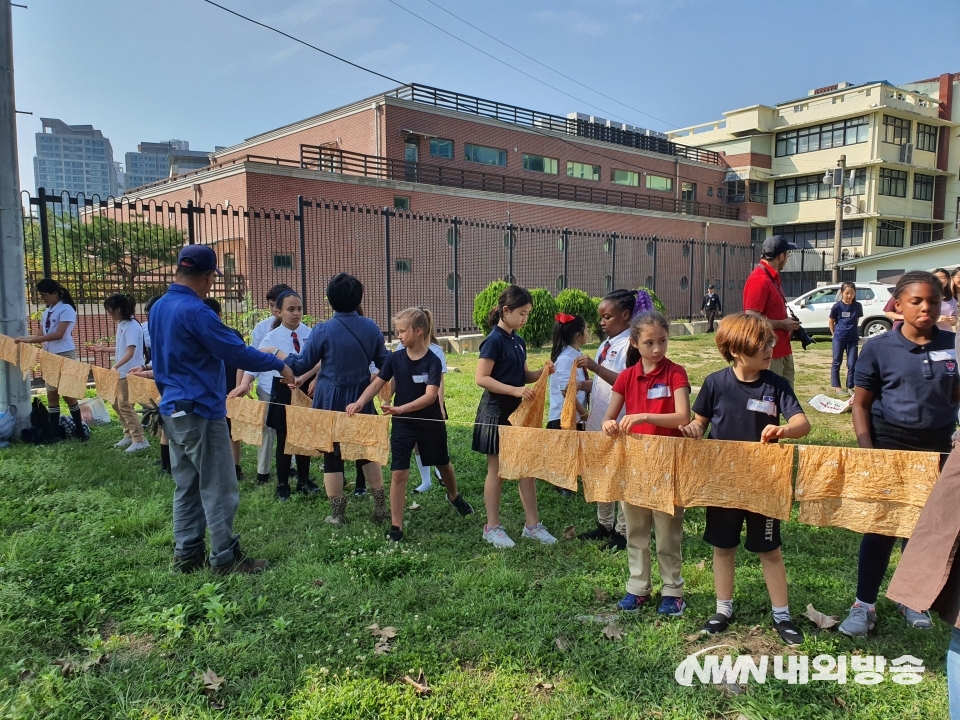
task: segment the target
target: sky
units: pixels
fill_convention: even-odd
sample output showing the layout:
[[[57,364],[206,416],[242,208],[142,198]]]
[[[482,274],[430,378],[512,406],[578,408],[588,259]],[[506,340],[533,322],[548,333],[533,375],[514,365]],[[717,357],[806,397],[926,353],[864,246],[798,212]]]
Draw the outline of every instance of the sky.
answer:
[[[703,0],[217,0],[221,4],[403,83],[415,82],[560,115],[578,111],[661,131],[720,119],[724,111],[758,103],[772,104],[804,96],[810,89],[835,83],[886,80],[898,84],[960,71],[960,19],[955,0],[767,2]],[[16,97],[18,114],[19,163],[22,189],[33,189],[34,133],[40,132],[40,117],[58,118],[70,124],[91,124],[111,140],[116,161],[142,141],[189,140],[191,149],[211,150],[389,89],[398,84],[354,68],[197,0],[19,0],[29,9],[13,8]],[[428,25],[403,7],[544,83],[514,70]],[[445,13],[445,9],[543,64],[537,64]]]

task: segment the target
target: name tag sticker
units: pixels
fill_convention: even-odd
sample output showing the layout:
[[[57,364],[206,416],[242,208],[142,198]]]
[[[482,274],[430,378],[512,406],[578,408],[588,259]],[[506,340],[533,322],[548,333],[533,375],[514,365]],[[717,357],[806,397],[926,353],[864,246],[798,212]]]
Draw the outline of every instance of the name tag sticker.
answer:
[[[929,356],[932,361],[937,361],[956,360],[956,350],[941,350],[939,351],[930,351]]]
[[[841,315],[842,318],[850,318],[852,314],[852,313],[848,311],[846,312],[842,312]]]
[[[778,413],[776,405],[774,401],[766,399],[762,401],[754,399],[750,399],[747,404],[747,409],[750,411],[762,413],[777,417]]]
[[[945,362],[945,368],[946,374],[951,376],[956,375],[956,362],[951,360]]]
[[[655,385],[648,390],[647,397],[649,399],[658,399],[671,397],[671,388],[667,385]]]
[[[417,375],[412,375],[412,381],[415,383],[422,384],[427,382],[428,378],[428,374],[421,374]]]

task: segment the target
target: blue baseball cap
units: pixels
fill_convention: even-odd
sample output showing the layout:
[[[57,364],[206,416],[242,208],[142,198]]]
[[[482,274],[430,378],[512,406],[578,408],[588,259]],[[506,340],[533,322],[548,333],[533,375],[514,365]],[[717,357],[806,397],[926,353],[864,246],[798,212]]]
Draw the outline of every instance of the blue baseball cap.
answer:
[[[207,272],[214,271],[219,276],[224,275],[217,266],[217,257],[215,251],[210,247],[203,245],[187,245],[180,250],[178,257],[178,267],[190,268],[202,272]]]

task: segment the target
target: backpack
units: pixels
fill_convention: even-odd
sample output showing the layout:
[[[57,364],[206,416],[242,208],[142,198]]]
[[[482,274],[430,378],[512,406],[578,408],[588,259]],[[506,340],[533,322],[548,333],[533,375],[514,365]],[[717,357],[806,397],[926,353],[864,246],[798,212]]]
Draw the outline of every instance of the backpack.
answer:
[[[21,430],[21,440],[35,444],[50,444],[58,442],[63,439],[59,428],[55,428],[51,423],[48,409],[39,398],[33,398],[30,419],[31,427]]]
[[[78,434],[75,422],[71,416],[67,415],[68,416],[61,415],[59,423],[59,432],[62,439],[68,439],[81,437]],[[82,424],[84,432],[89,439],[90,433],[89,427],[85,421]]]
[[[15,405],[10,405],[6,411],[0,414],[0,448],[4,448],[8,446],[10,441],[13,437],[15,431],[17,416],[17,410]]]

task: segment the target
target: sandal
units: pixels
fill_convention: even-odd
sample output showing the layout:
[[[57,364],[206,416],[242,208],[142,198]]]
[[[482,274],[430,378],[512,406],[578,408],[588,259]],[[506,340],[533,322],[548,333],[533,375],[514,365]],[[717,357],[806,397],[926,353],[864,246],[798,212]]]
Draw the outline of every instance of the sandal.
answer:
[[[804,640],[804,636],[799,627],[790,620],[786,620],[774,624],[775,629],[783,642],[788,645],[800,645]]]
[[[733,616],[729,617],[721,613],[716,613],[708,619],[701,629],[701,633],[712,635],[726,631],[734,620]]]

